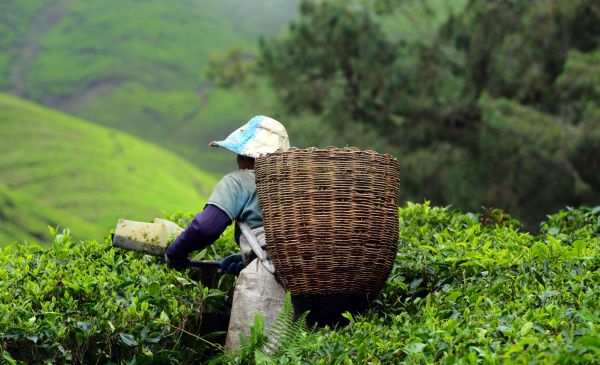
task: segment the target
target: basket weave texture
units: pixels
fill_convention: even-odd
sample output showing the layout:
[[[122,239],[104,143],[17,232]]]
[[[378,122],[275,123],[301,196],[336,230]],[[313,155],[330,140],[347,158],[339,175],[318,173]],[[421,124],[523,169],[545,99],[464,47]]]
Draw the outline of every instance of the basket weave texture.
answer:
[[[305,295],[343,293],[376,294],[381,290],[392,268],[396,255],[398,239],[399,163],[393,156],[350,148],[329,147],[324,149],[311,148],[305,149],[294,148],[257,158],[255,165],[256,180],[260,206],[262,211],[268,251],[284,287],[294,295]]]

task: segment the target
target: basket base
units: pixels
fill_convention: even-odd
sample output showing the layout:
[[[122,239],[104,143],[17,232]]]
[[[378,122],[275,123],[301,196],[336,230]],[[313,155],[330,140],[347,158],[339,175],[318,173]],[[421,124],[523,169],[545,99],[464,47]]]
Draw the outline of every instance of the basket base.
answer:
[[[306,311],[310,311],[307,318],[307,322],[310,328],[315,325],[319,327],[327,325],[332,326],[340,325],[345,326],[350,322],[342,315],[345,311],[354,314],[364,311],[370,307],[370,303],[373,298],[370,295],[362,293],[335,293],[333,294],[314,294],[292,295],[292,300],[296,313],[299,315]]]

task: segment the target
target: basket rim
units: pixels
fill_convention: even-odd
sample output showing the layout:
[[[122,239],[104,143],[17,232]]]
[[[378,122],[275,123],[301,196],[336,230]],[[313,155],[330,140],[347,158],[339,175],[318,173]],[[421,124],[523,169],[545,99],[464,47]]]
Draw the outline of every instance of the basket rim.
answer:
[[[398,161],[397,157],[388,153],[381,153],[370,149],[362,150],[356,147],[351,147],[347,146],[343,147],[332,146],[322,147],[324,148],[312,146],[304,148],[295,147],[291,147],[287,150],[279,149],[274,152],[258,157],[258,159],[270,156],[282,154],[301,152],[305,152],[309,153],[316,152],[334,152],[339,153],[358,154],[362,154],[373,155],[382,157],[396,161]]]

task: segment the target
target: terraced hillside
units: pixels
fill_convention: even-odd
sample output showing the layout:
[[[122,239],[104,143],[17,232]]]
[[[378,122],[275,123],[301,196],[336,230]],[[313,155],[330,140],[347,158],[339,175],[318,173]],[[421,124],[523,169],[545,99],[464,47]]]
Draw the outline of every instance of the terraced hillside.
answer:
[[[0,246],[22,239],[43,241],[49,236],[46,225],[72,227],[75,237],[99,238],[114,226],[119,217],[141,220],[149,220],[156,216],[161,216],[163,211],[170,212],[181,209],[194,211],[200,209],[216,181],[212,175],[200,171],[194,166],[173,153],[124,133],[63,114],[5,94],[0,94],[0,181]]]
[[[211,56],[221,54],[235,46],[241,46],[246,58],[257,47],[259,35],[278,35],[297,12],[298,0],[224,0],[214,1],[182,0],[172,1],[152,0],[143,2],[114,0],[75,1],[61,0],[7,0],[0,3],[0,90],[28,99],[100,124],[122,130],[169,148],[188,158],[203,168],[207,165],[222,171],[222,164],[213,162],[216,155],[205,156],[202,152],[206,144],[256,114],[274,114],[262,101],[270,98],[262,90],[216,90],[206,76],[206,67]]]

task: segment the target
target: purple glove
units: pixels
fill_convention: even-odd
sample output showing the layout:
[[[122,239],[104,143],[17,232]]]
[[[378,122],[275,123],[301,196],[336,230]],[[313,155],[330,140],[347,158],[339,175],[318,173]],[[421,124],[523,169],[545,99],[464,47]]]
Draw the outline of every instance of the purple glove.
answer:
[[[190,260],[187,257],[183,259],[175,259],[169,256],[168,253],[165,253],[164,257],[167,264],[171,269],[174,269],[180,271],[184,270],[187,267]]]

